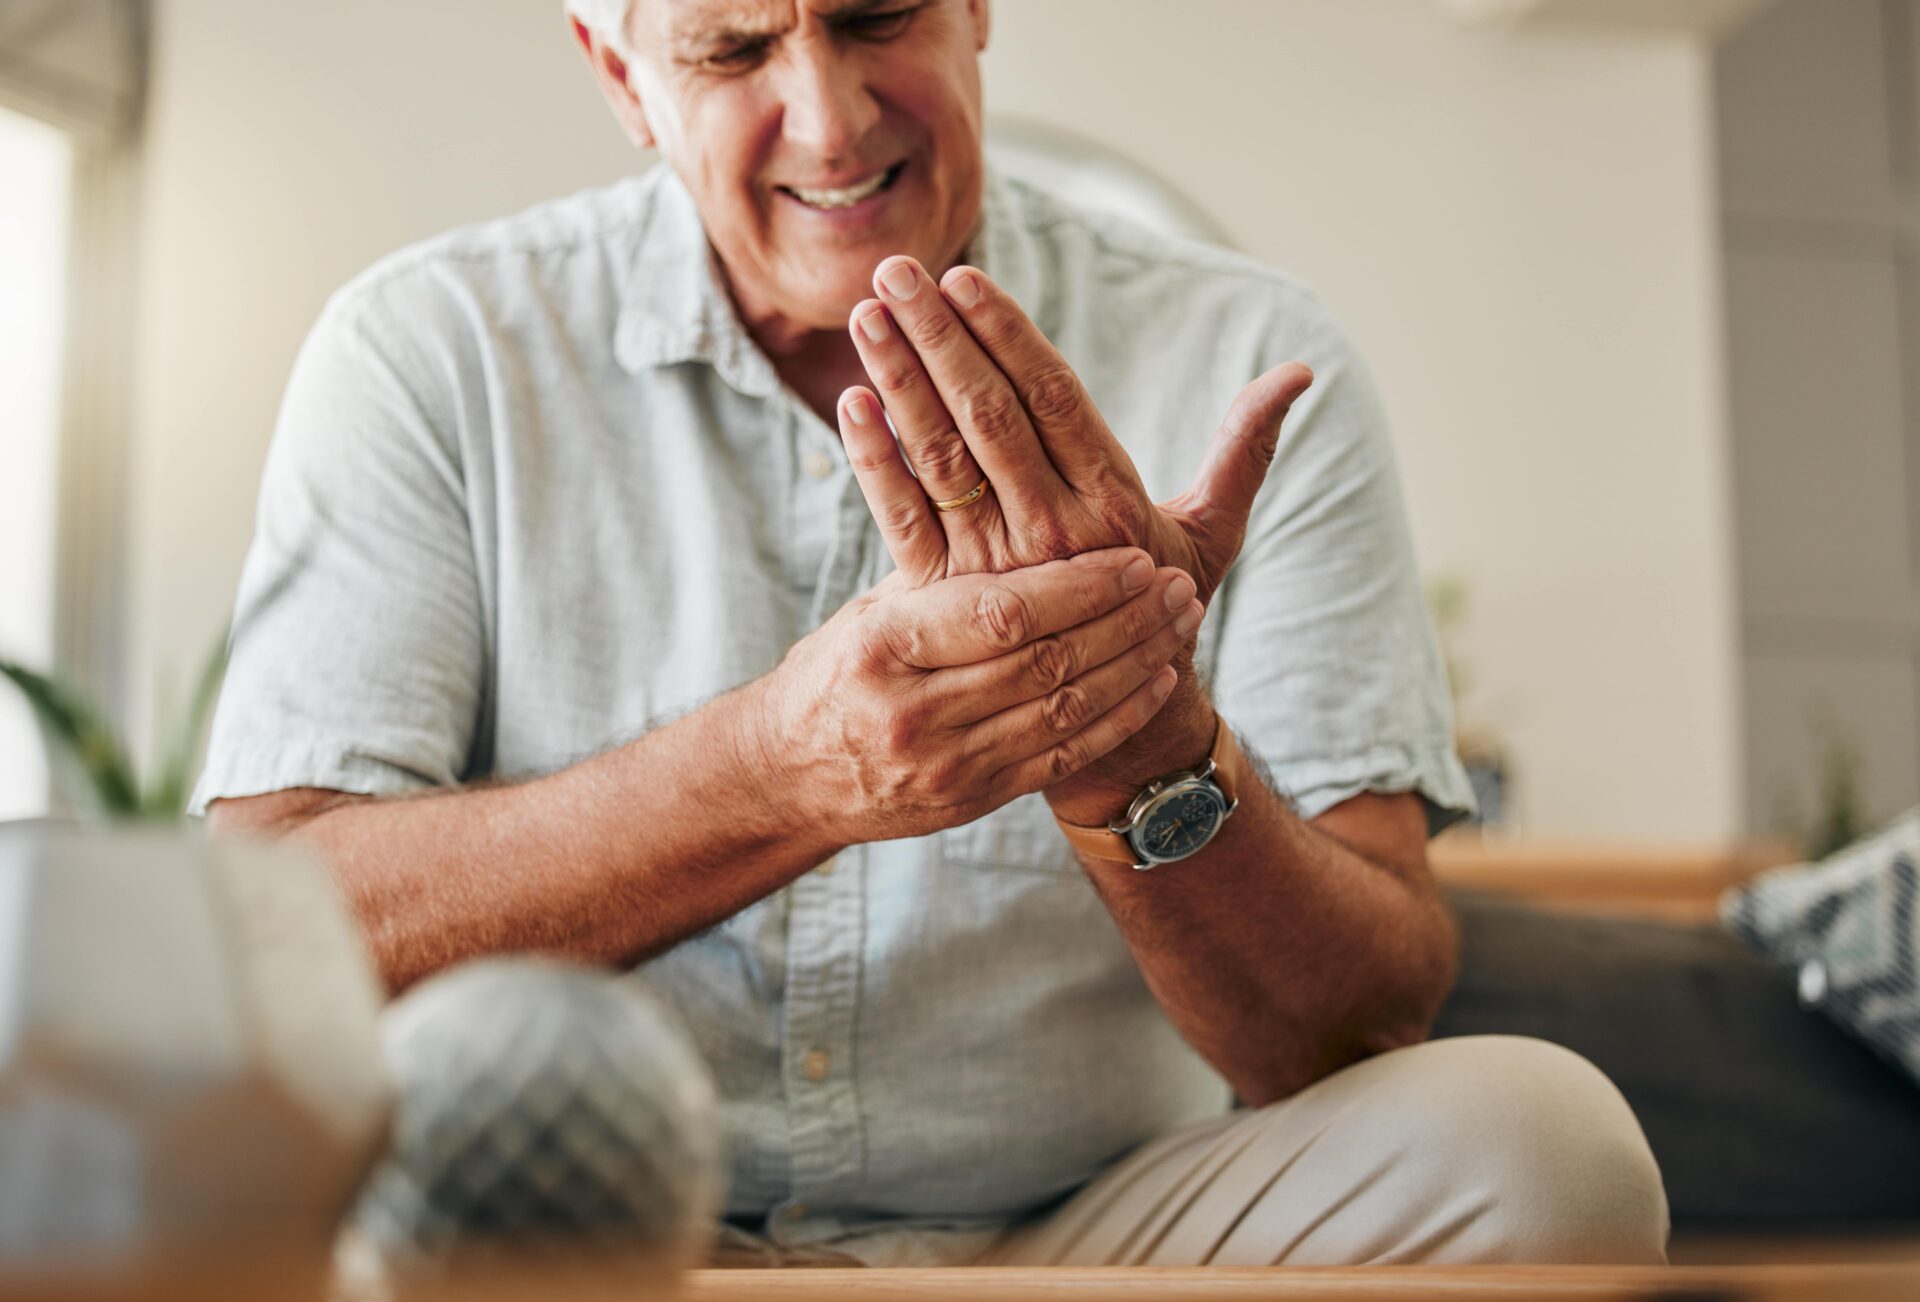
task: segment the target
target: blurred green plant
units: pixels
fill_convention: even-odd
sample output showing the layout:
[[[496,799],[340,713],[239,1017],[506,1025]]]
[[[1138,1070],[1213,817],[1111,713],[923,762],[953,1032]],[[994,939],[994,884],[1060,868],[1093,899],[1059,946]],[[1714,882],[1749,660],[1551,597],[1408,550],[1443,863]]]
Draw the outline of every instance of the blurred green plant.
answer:
[[[78,780],[73,784],[96,813],[115,820],[171,821],[183,817],[208,718],[226,668],[227,639],[223,634],[200,671],[190,699],[182,715],[160,730],[148,781],[143,783],[126,746],[99,709],[72,683],[0,657],[0,677],[13,683],[30,704],[53,767],[66,760]]]
[[[1805,838],[1805,850],[1809,859],[1822,859],[1860,840],[1869,831],[1862,801],[1860,778],[1862,764],[1859,748],[1849,733],[1829,717],[1823,730],[1816,724],[1814,732],[1826,732],[1818,760],[1818,817]]]
[[[1814,815],[1808,819],[1803,803],[1795,789],[1799,784],[1776,772],[1772,783],[1770,824],[1773,834],[1796,845],[1808,862],[1821,860],[1862,839],[1872,830],[1862,791],[1863,758],[1854,732],[1841,722],[1831,702],[1821,697],[1808,708],[1807,733],[1813,760]]]

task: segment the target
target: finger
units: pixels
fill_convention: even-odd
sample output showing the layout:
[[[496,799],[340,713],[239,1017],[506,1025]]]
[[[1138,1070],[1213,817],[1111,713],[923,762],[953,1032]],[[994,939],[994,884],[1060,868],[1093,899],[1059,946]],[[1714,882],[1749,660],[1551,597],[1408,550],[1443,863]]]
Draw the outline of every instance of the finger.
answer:
[[[879,632],[895,660],[916,669],[933,670],[993,659],[1036,639],[1079,625],[1116,609],[1150,583],[1156,568],[1148,554],[1137,548],[1109,548],[1000,574],[970,574],[942,580],[901,594],[880,616]]]
[[[967,728],[965,746],[972,757],[1034,755],[1077,734],[1149,680],[1159,669],[1172,661],[1201,619],[1200,603],[1190,597],[1175,622],[1166,623],[1150,637],[1042,695],[1009,707]]]
[[[1068,492],[1041,444],[1016,391],[992,359],[979,346],[921,264],[909,257],[895,257],[881,263],[873,281],[899,331],[917,356],[941,403],[1002,499],[1018,510],[1042,509]]]
[[[950,270],[940,283],[945,297],[955,306],[971,337],[999,369],[1014,390],[1053,466],[1068,483],[1084,486],[1116,465],[1131,468],[1131,461],[1105,423],[1073,368],[1012,298],[975,267],[960,266]]]
[[[1302,363],[1289,362],[1264,373],[1238,393],[1223,423],[1213,437],[1190,494],[1189,510],[1212,532],[1224,532],[1233,536],[1236,554],[1249,512],[1273,459],[1282,425],[1293,405],[1314,382],[1313,372]]]
[[[1178,635],[1175,645],[1192,629],[1179,626],[1201,609],[1192,578],[1172,567],[1159,570],[1147,588],[1114,611],[1058,633],[1038,638],[1014,651],[987,661],[938,671],[925,678],[926,689],[937,701],[931,717],[942,726],[965,727],[1063,690],[1087,674],[1172,628]],[[1118,700],[1118,695],[1102,704],[1096,715]]]
[[[966,494],[986,476],[919,360],[882,304],[868,299],[855,307],[849,330],[863,364],[891,418],[899,443],[925,494],[933,500],[948,500]]]
[[[992,782],[996,795],[1006,799],[1047,788],[1083,769],[1144,728],[1170,695],[1178,675],[1171,665],[1162,667],[1145,683],[1079,733],[1053,745],[1038,754],[1004,767]]]
[[[874,396],[865,388],[853,387],[843,393],[837,410],[840,432],[853,471],[899,572],[915,588],[945,574],[948,547],[945,531],[925,492],[908,470]]]

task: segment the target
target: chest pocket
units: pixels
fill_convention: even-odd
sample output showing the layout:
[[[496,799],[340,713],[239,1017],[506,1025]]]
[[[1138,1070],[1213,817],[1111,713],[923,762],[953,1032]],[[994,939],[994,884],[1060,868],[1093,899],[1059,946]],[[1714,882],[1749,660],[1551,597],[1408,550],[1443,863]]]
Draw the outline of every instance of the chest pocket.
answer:
[[[949,863],[964,866],[1042,873],[1080,872],[1080,864],[1054,819],[1043,795],[1036,792],[1019,798],[971,823],[940,832],[943,858]]]

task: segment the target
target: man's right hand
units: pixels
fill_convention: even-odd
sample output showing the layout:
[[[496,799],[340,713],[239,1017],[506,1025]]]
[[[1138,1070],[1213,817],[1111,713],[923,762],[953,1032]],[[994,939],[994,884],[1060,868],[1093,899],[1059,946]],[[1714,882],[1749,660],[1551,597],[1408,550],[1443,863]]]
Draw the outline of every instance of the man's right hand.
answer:
[[[1169,663],[1198,625],[1203,612],[1190,577],[1176,568],[1156,568],[1144,550],[1120,546],[997,575],[967,574],[914,589],[886,581],[848,604],[792,649],[765,680],[756,743],[775,781],[810,827],[845,845],[909,837],[972,821],[1020,795],[1048,787],[1111,750],[1150,721],[1176,680]]]

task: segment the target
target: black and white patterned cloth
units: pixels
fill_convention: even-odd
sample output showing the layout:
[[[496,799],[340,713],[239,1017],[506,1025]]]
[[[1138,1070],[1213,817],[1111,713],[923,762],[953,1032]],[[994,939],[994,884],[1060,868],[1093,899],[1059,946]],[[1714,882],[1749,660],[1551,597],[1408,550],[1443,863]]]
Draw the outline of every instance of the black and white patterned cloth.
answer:
[[[1720,916],[1729,929],[1773,960],[1797,973],[1802,1004],[1819,1009],[1920,1081],[1920,974],[1915,968],[1920,949],[1920,809],[1914,809],[1877,834],[1822,861],[1770,871],[1722,896]]]

